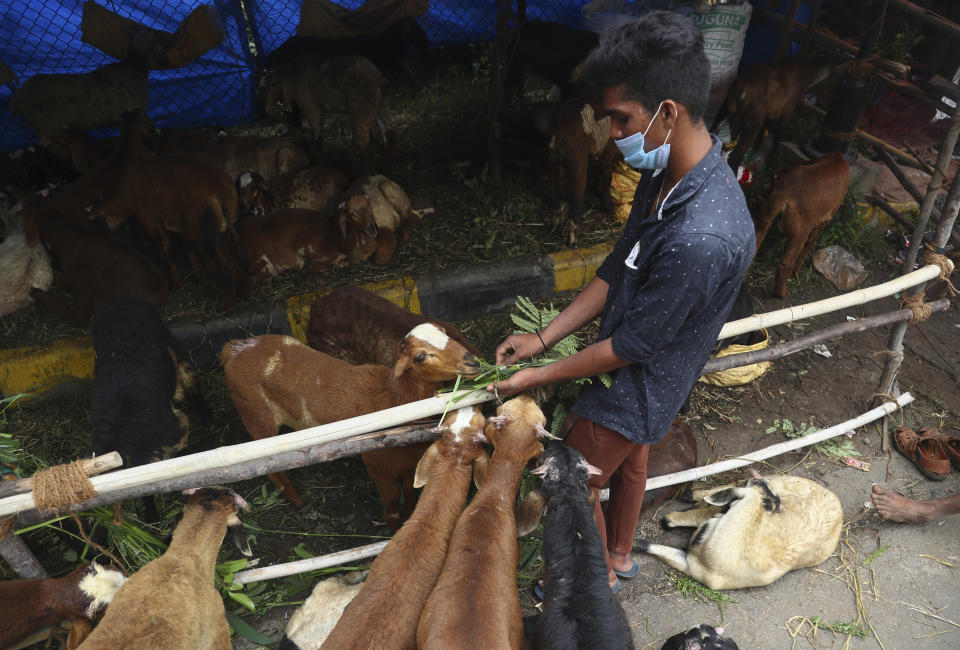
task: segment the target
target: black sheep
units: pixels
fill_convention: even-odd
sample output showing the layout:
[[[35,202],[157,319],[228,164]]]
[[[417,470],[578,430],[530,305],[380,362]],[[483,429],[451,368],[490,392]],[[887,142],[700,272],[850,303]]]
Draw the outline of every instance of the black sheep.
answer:
[[[542,477],[541,485],[526,497],[518,512],[518,534],[527,534],[535,528],[543,511],[543,554],[545,567],[543,609],[536,622],[531,648],[572,649],[603,648],[613,650],[634,647],[626,614],[608,585],[608,571],[601,539],[594,518],[587,483],[590,474],[596,472],[579,452],[561,443],[553,443],[543,453],[539,467],[532,472]]]
[[[715,628],[708,625],[702,624],[685,632],[676,634],[668,639],[661,648],[661,650],[739,650],[738,646],[733,640],[722,637],[723,628]]]
[[[147,463],[171,456],[185,446],[189,423],[187,416],[179,408],[187,398],[196,406],[202,419],[209,423],[209,411],[196,389],[193,369],[180,345],[164,324],[154,307],[139,297],[119,296],[104,302],[93,315],[92,328],[96,356],[92,411],[92,444],[95,455],[118,451],[128,467]]]

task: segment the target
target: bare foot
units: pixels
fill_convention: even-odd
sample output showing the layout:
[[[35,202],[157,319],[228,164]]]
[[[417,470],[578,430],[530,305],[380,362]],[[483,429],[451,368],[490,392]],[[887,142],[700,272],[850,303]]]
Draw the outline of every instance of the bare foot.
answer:
[[[936,514],[929,502],[912,500],[876,484],[872,488],[871,499],[881,517],[887,520],[908,523],[914,523],[929,522],[935,518]]]

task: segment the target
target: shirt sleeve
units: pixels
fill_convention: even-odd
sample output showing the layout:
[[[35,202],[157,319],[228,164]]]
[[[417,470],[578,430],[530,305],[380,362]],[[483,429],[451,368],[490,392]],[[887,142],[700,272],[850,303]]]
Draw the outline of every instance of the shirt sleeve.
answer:
[[[732,248],[726,240],[709,233],[691,233],[683,236],[666,245],[654,258],[650,275],[637,291],[626,307],[623,321],[613,333],[611,342],[614,351],[620,358],[632,363],[645,363],[654,357],[657,352],[672,341],[678,330],[688,318],[704,309],[723,309],[725,305],[711,306],[711,300],[721,286],[733,280],[739,283],[743,279],[732,275],[739,275]]]

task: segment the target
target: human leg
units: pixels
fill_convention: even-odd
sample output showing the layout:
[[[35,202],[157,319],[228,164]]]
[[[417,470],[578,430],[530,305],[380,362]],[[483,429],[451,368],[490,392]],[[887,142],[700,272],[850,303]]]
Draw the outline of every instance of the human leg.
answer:
[[[885,519],[898,522],[909,523],[917,523],[928,522],[943,516],[960,514],[960,494],[932,500],[922,501],[910,499],[879,485],[874,485],[872,489],[871,498],[879,514]]]

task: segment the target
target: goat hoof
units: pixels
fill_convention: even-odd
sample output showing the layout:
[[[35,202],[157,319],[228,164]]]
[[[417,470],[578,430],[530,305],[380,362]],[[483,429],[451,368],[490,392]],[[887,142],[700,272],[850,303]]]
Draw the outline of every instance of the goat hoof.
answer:
[[[667,516],[663,516],[660,520],[661,527],[666,530],[670,530],[674,528],[674,527]]]

